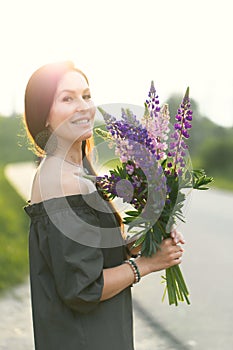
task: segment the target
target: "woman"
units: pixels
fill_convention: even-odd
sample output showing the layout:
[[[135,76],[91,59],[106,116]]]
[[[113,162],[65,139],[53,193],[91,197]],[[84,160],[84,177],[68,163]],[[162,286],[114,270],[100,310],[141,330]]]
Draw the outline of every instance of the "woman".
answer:
[[[99,196],[94,185],[85,175],[85,168],[92,172],[87,150],[91,142],[95,110],[86,76],[70,62],[62,62],[41,67],[33,74],[28,83],[25,95],[25,122],[29,136],[33,141],[36,148],[44,157],[37,170],[33,183],[30,203],[24,208],[31,219],[29,242],[30,275],[35,346],[36,350],[110,350],[133,350],[131,286],[144,276],[180,263],[183,251],[178,243],[184,243],[182,235],[175,231],[171,233],[171,238],[164,240],[159,251],[152,257],[138,257],[134,260],[130,260],[121,235],[119,215],[113,212],[113,207]]]

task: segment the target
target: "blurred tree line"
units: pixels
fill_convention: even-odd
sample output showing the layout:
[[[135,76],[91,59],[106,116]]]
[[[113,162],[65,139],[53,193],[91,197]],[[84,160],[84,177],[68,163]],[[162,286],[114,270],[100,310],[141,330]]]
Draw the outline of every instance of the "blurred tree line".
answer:
[[[216,186],[233,190],[233,127],[224,127],[216,124],[207,117],[200,114],[198,103],[191,99],[191,103],[193,112],[193,126],[190,132],[191,137],[188,141],[189,147],[189,152],[192,158],[193,168],[204,168],[207,174],[214,177]],[[35,157],[29,148],[22,120],[22,116],[17,115],[9,117],[0,117],[0,166],[11,162],[34,161]],[[171,123],[174,123],[174,118],[183,96],[173,95],[166,101],[168,103],[171,117]]]
[[[191,106],[193,113],[192,129],[190,131],[190,139],[188,140],[189,150],[194,168],[204,168],[207,174],[214,177],[216,186],[233,189],[233,127],[224,127],[216,124],[200,113],[198,105],[196,101],[191,99]],[[166,101],[169,105],[169,107],[171,118],[175,117],[177,109],[183,96],[173,95]],[[171,119],[171,120],[173,124],[173,119]]]

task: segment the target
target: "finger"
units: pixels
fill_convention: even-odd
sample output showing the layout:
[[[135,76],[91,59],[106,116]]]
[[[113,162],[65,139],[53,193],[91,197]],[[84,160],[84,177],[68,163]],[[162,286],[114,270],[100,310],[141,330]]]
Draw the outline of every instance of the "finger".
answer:
[[[182,234],[176,230],[175,230],[171,232],[171,236],[173,240],[174,244],[175,244],[179,243],[184,244],[185,242],[184,238]]]
[[[183,236],[179,237],[178,237],[174,240],[176,243],[177,245],[178,243],[185,244],[186,243],[185,238],[184,240]]]
[[[183,247],[179,246],[181,245],[176,245],[173,249],[174,253],[182,252],[183,254],[184,250]]]
[[[180,257],[174,260],[175,265],[178,264],[180,264],[182,261],[182,257]]]
[[[162,245],[168,247],[170,246],[171,247],[174,245],[173,240],[172,238],[166,238],[162,241]]]
[[[180,251],[175,253],[174,254],[173,256],[174,260],[179,259],[182,257],[183,253],[183,252]]]
[[[175,238],[176,234],[175,230],[171,231],[171,235],[170,233],[171,238]]]

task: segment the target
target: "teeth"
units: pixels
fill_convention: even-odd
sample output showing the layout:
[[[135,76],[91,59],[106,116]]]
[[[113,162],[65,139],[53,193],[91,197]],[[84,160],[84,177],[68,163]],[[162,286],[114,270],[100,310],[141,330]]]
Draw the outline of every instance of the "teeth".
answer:
[[[89,120],[87,119],[82,119],[84,120],[79,120],[71,122],[74,124],[85,124],[89,123]]]

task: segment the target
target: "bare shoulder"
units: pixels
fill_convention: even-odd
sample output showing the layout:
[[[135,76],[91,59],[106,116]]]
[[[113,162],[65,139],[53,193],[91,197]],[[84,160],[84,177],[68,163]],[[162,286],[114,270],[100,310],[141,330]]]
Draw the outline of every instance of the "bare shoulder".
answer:
[[[79,194],[87,194],[95,190],[94,184],[89,180],[77,174],[77,170],[68,165],[63,163],[56,159],[46,159],[38,168],[35,175],[32,188],[31,195],[31,203],[37,203],[48,199],[72,195]]]

